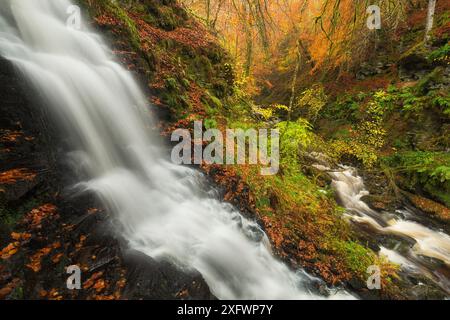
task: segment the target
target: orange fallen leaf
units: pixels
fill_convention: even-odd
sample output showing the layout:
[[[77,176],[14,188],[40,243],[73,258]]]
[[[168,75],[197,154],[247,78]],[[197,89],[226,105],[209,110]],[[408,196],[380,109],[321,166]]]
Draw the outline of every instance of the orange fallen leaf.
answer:
[[[11,233],[11,238],[17,241],[21,241],[30,239],[31,238],[31,234],[25,233],[18,233],[15,232]]]
[[[62,297],[58,291],[54,288],[49,292],[48,297],[51,300],[62,300]]]
[[[83,245],[87,238],[85,235],[81,235],[80,237],[79,244],[78,242],[75,246],[77,250],[81,249],[83,246]]]
[[[23,132],[21,131],[3,130],[2,131],[0,135],[0,142],[5,143],[11,143],[16,142],[18,138],[20,138],[23,134]]]
[[[20,245],[18,242],[13,242],[15,243],[10,243],[10,244],[0,251],[0,254],[1,258],[5,260],[10,258],[12,256],[17,253]]]
[[[125,287],[126,283],[126,280],[127,279],[124,278],[120,279],[117,283],[117,287],[121,289]]]
[[[94,273],[89,279],[84,282],[83,287],[85,289],[87,289],[93,286],[94,282],[98,279],[103,275],[103,272],[96,272],[98,273]]]
[[[43,257],[48,255],[52,250],[51,246],[50,247],[41,249],[35,254],[30,258],[30,263],[26,264],[27,267],[31,269],[35,272],[39,272],[41,269],[41,261]]]
[[[54,264],[55,262],[55,264],[59,262],[64,254],[63,253],[59,253],[59,254],[54,255],[51,259]]]
[[[101,279],[97,281],[93,287],[93,288],[96,289],[97,294],[98,293],[105,289],[106,285],[106,284],[105,280]]]
[[[56,243],[55,241],[52,245],[52,248],[55,249],[57,249],[61,247],[61,244],[58,240]]]
[[[90,208],[87,210],[88,214],[94,214],[100,211],[99,210],[98,208]]]
[[[12,291],[14,289],[8,286],[5,287],[0,289],[0,300],[1,300],[5,299]]]
[[[0,300],[2,300],[6,298],[20,283],[20,279],[16,278],[14,279],[4,287],[0,289]]]

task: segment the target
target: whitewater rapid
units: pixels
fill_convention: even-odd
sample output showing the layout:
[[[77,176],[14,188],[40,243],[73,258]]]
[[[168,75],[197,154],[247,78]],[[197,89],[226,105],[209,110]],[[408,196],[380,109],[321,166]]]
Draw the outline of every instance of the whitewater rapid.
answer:
[[[446,268],[450,268],[450,236],[441,230],[432,229],[414,220],[416,217],[415,213],[405,208],[395,213],[380,213],[370,208],[361,198],[370,194],[365,187],[363,178],[357,174],[357,170],[350,167],[342,166],[338,169],[334,170],[322,164],[323,165],[314,165],[318,170],[327,171],[333,180],[332,185],[340,202],[346,209],[346,215],[352,221],[360,225],[365,225],[378,234],[387,235],[399,236],[405,239],[412,239],[414,243],[406,252],[400,252],[382,247],[379,253],[400,266],[403,270],[416,274],[420,273],[426,276],[450,295],[450,280],[446,274],[429,266],[428,258],[436,259],[442,262]]]
[[[84,24],[80,31],[66,26],[68,8],[73,4],[66,0],[2,0],[0,11],[0,55],[12,62],[28,82],[35,95],[57,120],[73,150],[69,154],[71,161],[83,174],[83,179],[77,185],[78,189],[95,192],[120,222],[120,229],[130,246],[156,259],[169,259],[181,268],[199,270],[214,294],[220,299],[314,299],[323,297],[309,292],[309,284],[314,280],[301,270],[294,272],[272,256],[266,236],[257,224],[244,218],[232,206],[218,201],[214,195],[200,187],[204,182],[204,177],[196,171],[166,161],[156,138],[146,130],[151,120],[148,102],[130,73],[115,62],[109,49],[98,35],[90,31]],[[332,295],[332,298],[353,298],[348,293]]]

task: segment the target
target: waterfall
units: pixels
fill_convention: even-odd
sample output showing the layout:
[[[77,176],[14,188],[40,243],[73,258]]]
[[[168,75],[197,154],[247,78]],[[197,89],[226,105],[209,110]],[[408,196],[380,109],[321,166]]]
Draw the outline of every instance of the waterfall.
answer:
[[[314,165],[318,170],[326,171],[333,178],[332,187],[336,190],[336,194],[340,202],[347,210],[347,216],[354,222],[360,225],[365,225],[378,234],[396,236],[412,239],[415,243],[408,251],[407,254],[401,253],[381,247],[380,253],[398,265],[404,270],[414,273],[421,273],[427,276],[444,290],[450,294],[450,280],[446,274],[429,266],[427,259],[433,258],[442,262],[446,268],[450,268],[450,236],[442,231],[432,229],[414,220],[415,214],[407,209],[403,209],[396,214],[390,213],[380,213],[370,208],[361,198],[369,194],[365,187],[363,179],[359,176],[354,168],[342,166],[337,171],[322,165]]]
[[[165,160],[157,139],[147,129],[151,120],[148,102],[131,75],[114,60],[110,51],[101,38],[83,25],[81,31],[66,27],[67,10],[72,3],[66,0],[2,0],[0,11],[0,55],[12,62],[27,81],[34,93],[57,120],[72,148],[69,156],[84,174],[77,187],[95,193],[120,223],[120,231],[128,241],[130,247],[157,259],[168,259],[182,268],[199,270],[215,295],[222,299],[309,299],[322,297],[309,292],[309,284],[312,280],[302,269],[295,272],[273,257],[267,243],[267,237],[256,223],[246,219],[230,205],[220,202],[200,187],[204,178],[200,173],[186,167],[176,166]],[[353,298],[345,293],[332,298]]]

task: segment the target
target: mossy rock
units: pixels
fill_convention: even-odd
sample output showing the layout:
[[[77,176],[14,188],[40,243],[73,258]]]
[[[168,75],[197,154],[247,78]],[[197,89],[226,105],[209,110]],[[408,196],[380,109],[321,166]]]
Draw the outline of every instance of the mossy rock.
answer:
[[[146,7],[147,14],[145,20],[149,23],[154,26],[159,27],[167,31],[172,31],[179,27],[188,17],[185,11],[179,7],[176,1],[170,0],[163,0],[159,1],[155,0],[148,0],[144,2]]]
[[[434,86],[442,82],[443,78],[444,70],[442,67],[438,67],[421,79],[416,86],[417,93],[422,95],[426,94],[429,90],[431,86]]]
[[[202,55],[196,55],[190,63],[189,66],[189,73],[194,77],[197,79],[210,82],[209,81],[212,79],[213,75],[213,70],[214,70],[211,62],[206,56]]]
[[[176,92],[179,91],[179,85],[177,79],[171,77],[166,79],[165,80],[165,86],[168,90],[172,92]]]
[[[409,193],[405,193],[405,194],[412,204],[423,212],[430,215],[435,218],[447,224],[450,224],[450,209],[444,206],[429,199],[413,194]]]
[[[423,42],[421,42],[404,53],[400,58],[398,62],[399,67],[406,70],[411,71],[422,70],[431,68],[431,64],[427,58],[428,54],[428,51]]]

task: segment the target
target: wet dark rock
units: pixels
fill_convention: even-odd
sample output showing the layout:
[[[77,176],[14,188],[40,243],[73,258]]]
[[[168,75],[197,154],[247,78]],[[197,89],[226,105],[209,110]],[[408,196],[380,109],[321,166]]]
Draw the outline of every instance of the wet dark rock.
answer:
[[[379,242],[377,238],[375,237],[374,236],[374,231],[364,225],[358,224],[353,224],[354,229],[357,236],[360,241],[360,242],[365,244],[371,249],[375,252],[379,252],[380,248]]]
[[[408,71],[423,71],[424,69],[428,69],[431,67],[426,57],[422,54],[416,52],[407,55],[401,58],[398,63],[401,68]]]
[[[362,197],[362,200],[368,204],[371,208],[377,211],[390,211],[392,212],[399,208],[402,202],[402,198],[400,196],[389,182],[389,178],[381,171],[365,171],[361,170],[360,173],[364,180],[365,187],[369,191],[369,195]]]
[[[396,199],[395,198],[383,195],[374,195],[370,194],[361,198],[361,200],[365,202],[367,204],[373,209],[378,211],[385,210],[383,211],[391,210],[395,209],[395,203]]]
[[[356,77],[359,80],[363,80],[377,75],[384,74],[389,72],[393,66],[393,64],[389,62],[377,61],[379,62],[366,62],[362,63],[357,72]]]
[[[382,299],[380,290],[370,290],[367,288],[367,284],[366,282],[356,278],[352,278],[351,280],[347,282],[347,284],[350,288],[352,290],[358,293],[359,297],[366,300],[378,300]]]
[[[137,251],[131,250],[124,251],[124,258],[127,269],[127,280],[128,284],[125,289],[123,297],[127,299],[197,299],[206,300],[215,299],[200,273],[193,271],[189,272],[180,270],[174,265],[166,261],[157,261],[150,257]]]
[[[418,299],[425,300],[442,300],[447,298],[447,294],[440,288],[431,282],[431,280],[427,278],[422,275],[418,274],[411,275],[411,274],[400,271],[399,273],[401,285],[409,290],[405,290],[405,296],[407,299],[414,300]]]
[[[254,225],[249,225],[244,231],[248,238],[253,241],[257,243],[261,241],[262,241],[265,236],[265,234],[262,229],[258,226]]]
[[[22,199],[23,199],[29,194],[33,192],[39,183],[39,178],[35,179],[31,180],[33,181],[19,181],[11,185],[6,188],[4,193],[3,193],[5,201],[10,202],[18,201]]]
[[[317,183],[320,187],[324,187],[328,186],[332,183],[332,179],[329,174],[314,167],[310,166],[304,166],[303,171],[307,176],[316,178],[317,179]]]
[[[427,74],[434,68],[427,58],[427,51],[425,47],[421,45],[418,45],[407,52],[400,58],[398,62],[399,78],[403,81],[412,81],[419,80]]]

